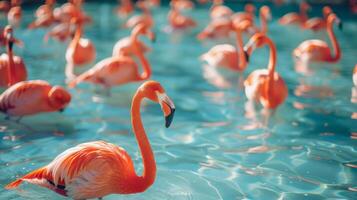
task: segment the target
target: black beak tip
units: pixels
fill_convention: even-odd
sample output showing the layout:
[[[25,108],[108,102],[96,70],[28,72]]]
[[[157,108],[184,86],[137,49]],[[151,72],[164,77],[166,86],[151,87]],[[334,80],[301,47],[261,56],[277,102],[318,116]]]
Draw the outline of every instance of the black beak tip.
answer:
[[[343,23],[341,21],[338,25],[338,28],[341,30],[343,30]]]
[[[64,108],[62,108],[58,110],[60,113],[64,112]]]
[[[9,45],[10,50],[14,49],[13,48],[14,43],[15,42],[11,41],[10,40]]]
[[[176,109],[171,109],[171,113],[167,116],[165,118],[165,127],[168,128],[169,128],[172,122],[174,116],[175,110]]]
[[[249,61],[249,53],[248,55],[247,51],[244,51],[245,58],[248,63]]]

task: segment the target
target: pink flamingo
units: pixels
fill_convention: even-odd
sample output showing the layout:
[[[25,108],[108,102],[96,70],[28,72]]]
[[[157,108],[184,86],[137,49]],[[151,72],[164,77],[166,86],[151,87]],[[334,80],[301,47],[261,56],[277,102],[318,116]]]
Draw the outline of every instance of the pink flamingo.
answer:
[[[13,37],[13,31],[12,27],[8,25],[4,29],[3,33],[6,43],[7,54],[3,53],[0,57],[0,87],[7,87],[12,85],[18,82],[23,81],[27,79],[27,71],[24,63],[21,57],[17,56],[14,56],[13,49],[13,44],[15,43],[22,46],[22,42],[18,40]]]
[[[139,36],[141,35],[145,35],[153,41],[155,41],[155,35],[147,26],[143,24],[138,24],[140,25],[135,26],[131,33],[132,34],[128,37],[123,38],[116,43],[113,49],[113,56],[119,56],[123,55],[126,56],[130,56],[134,55],[137,50],[144,53],[150,51],[150,48],[145,45],[144,43],[139,40]]]
[[[246,95],[249,100],[255,102],[259,102],[265,108],[272,109],[276,108],[284,102],[288,95],[288,90],[284,80],[275,70],[276,60],[276,48],[272,40],[265,35],[261,33],[257,33],[250,39],[248,43],[244,48],[249,56],[256,48],[259,48],[265,45],[268,45],[270,49],[269,63],[267,69],[259,69],[252,72],[247,78],[244,82],[245,90]]]
[[[17,187],[24,181],[32,183],[52,190],[59,194],[75,199],[82,199],[99,198],[111,194],[128,194],[144,192],[148,188],[154,183],[156,176],[156,165],[153,152],[144,129],[141,118],[140,107],[142,100],[146,98],[160,104],[165,117],[165,126],[169,127],[173,119],[175,108],[174,104],[166,94],[160,83],[153,81],[148,81],[139,87],[133,98],[131,110],[131,120],[133,129],[142,157],[144,169],[141,176],[136,174],[133,162],[128,153],[122,148],[113,144],[102,141],[89,142],[80,144],[63,152],[47,165],[34,171],[7,185],[5,189],[12,189]]]
[[[36,19],[27,27],[30,29],[32,29],[42,27],[48,27],[52,25],[56,20],[53,13],[53,7],[55,3],[55,0],[46,0],[46,4],[42,5],[36,10],[35,15]]]
[[[88,64],[94,61],[96,56],[96,50],[94,45],[89,39],[83,38],[82,37],[82,29],[83,23],[80,19],[76,18],[70,22],[76,24],[76,31],[74,37],[68,47],[66,51],[66,59],[67,63],[66,70],[66,75],[69,79],[74,77],[74,67],[81,66]]]
[[[333,13],[332,9],[328,6],[324,6],[322,11],[323,13],[323,18],[317,18],[319,17],[311,18],[309,19],[305,22],[303,27],[306,29],[309,29],[316,32],[317,31],[323,30],[326,29],[327,21],[328,16],[332,13]]]
[[[256,9],[254,5],[252,4],[246,4],[244,10],[246,11],[242,12],[238,12],[232,15],[231,19],[234,21],[239,21],[237,22],[241,21],[248,20],[253,22],[254,24],[255,11]]]
[[[154,22],[153,18],[151,14],[151,12],[147,5],[143,2],[137,4],[139,8],[141,8],[143,12],[141,15],[135,15],[129,18],[125,24],[124,25],[125,28],[133,28],[137,25],[140,24],[144,24],[149,28],[150,28],[154,26]]]
[[[298,25],[302,27],[303,27],[304,23],[308,20],[308,17],[306,13],[310,8],[310,7],[306,2],[302,1],[300,4],[300,13],[293,12],[286,14],[279,19],[279,23],[283,25]]]
[[[335,35],[333,31],[333,24],[336,23],[341,30],[342,28],[342,24],[339,18],[334,14],[330,14],[328,17],[327,22],[327,32],[331,41],[333,49],[335,53],[335,55],[333,55],[331,50],[326,42],[319,40],[307,40],[303,42],[293,51],[293,55],[299,60],[305,61],[326,62],[336,62],[340,60],[341,55],[341,51],[337,40]]]
[[[181,14],[179,10],[173,7],[169,12],[168,15],[168,20],[171,28],[175,30],[185,30],[196,26],[197,24],[192,18]]]
[[[222,67],[230,70],[235,71],[241,72],[245,70],[248,61],[243,49],[243,39],[241,33],[245,26],[250,25],[250,21],[243,21],[235,26],[237,48],[229,44],[225,44],[217,45],[211,48],[207,53],[203,54],[200,58],[211,66],[214,67]]]
[[[30,81],[22,81],[17,83],[13,85],[3,92],[0,96],[0,111],[4,113],[10,117],[13,116],[18,116],[20,117],[28,115],[32,115],[37,114],[43,112],[49,112],[62,111],[69,103],[71,99],[71,96],[66,90],[59,86],[51,86],[48,82],[40,80],[34,80]]]
[[[202,40],[209,39],[228,38],[230,35],[232,28],[232,23],[230,19],[227,19],[222,18],[214,20],[205,27],[203,31],[202,31],[197,35],[197,39]]]
[[[123,17],[124,18],[131,14],[134,10],[134,6],[131,0],[118,0],[120,1],[120,5],[116,8],[116,12],[119,17]]]

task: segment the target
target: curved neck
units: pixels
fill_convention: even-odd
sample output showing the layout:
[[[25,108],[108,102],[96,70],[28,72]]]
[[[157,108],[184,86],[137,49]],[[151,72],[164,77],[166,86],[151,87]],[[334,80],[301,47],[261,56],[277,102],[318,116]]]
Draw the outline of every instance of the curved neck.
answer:
[[[71,43],[71,45],[77,45],[79,43],[82,33],[82,25],[83,24],[79,23],[76,25],[76,29],[74,37]]]
[[[339,60],[341,56],[341,54],[340,47],[333,30],[333,25],[334,21],[329,21],[327,25],[327,31],[332,44],[332,47],[334,52],[334,56],[330,55],[331,56],[330,61],[335,62]]]
[[[139,75],[139,80],[146,80],[150,77],[152,72],[151,69],[149,61],[147,60],[142,52],[140,52],[136,54],[139,59],[141,63],[143,68],[143,72]]]
[[[262,33],[266,34],[268,30],[267,29],[267,20],[264,15],[263,12],[260,12],[260,16],[261,30]]]
[[[236,37],[237,47],[239,59],[239,67],[240,69],[244,69],[246,67],[247,63],[243,47],[243,41],[241,33],[241,31],[242,30],[238,29],[234,32],[236,32]]]
[[[273,92],[274,75],[276,62],[276,48],[274,44],[269,38],[265,38],[264,43],[266,43],[269,47],[270,51],[268,67],[268,89],[268,94],[272,94]]]
[[[141,102],[145,97],[141,91],[138,91],[133,98],[131,110],[131,121],[134,133],[142,156],[143,164],[143,176],[136,176],[133,184],[135,184],[135,189],[139,191],[143,191],[151,185],[152,185],[156,177],[156,165],[154,155],[149,142],[147,136],[143,127],[141,116],[140,109]]]
[[[15,66],[13,58],[13,52],[11,47],[10,49],[10,43],[8,42],[7,46],[8,62],[8,86],[10,86],[14,84],[15,74],[16,76],[15,72],[16,73],[14,68]]]

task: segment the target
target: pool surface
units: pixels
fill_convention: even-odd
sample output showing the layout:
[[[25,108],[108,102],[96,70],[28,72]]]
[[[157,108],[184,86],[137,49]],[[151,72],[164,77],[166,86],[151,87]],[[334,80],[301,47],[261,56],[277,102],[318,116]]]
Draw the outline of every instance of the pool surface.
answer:
[[[153,12],[157,42],[152,44],[144,39],[153,50],[148,55],[153,71],[152,79],[161,82],[177,107],[172,127],[164,128],[164,119],[158,105],[150,103],[143,104],[142,116],[157,162],[157,178],[153,186],[143,193],[132,195],[110,195],[103,199],[193,199],[197,200],[238,199],[357,199],[357,104],[351,103],[353,91],[357,97],[357,89],[353,88],[352,77],[353,68],[357,62],[357,17],[346,12],[344,7],[336,7],[336,11],[344,23],[344,31],[334,29],[342,49],[342,60],[336,64],[314,64],[308,74],[296,73],[291,52],[301,41],[314,38],[327,39],[326,35],[278,25],[277,19],[287,12],[295,10],[294,6],[272,7],[273,20],[269,25],[269,36],[274,40],[278,50],[277,70],[285,80],[289,89],[289,95],[285,103],[273,114],[267,117],[258,110],[252,113],[244,93],[239,76],[225,71],[220,71],[220,77],[225,83],[224,87],[212,82],[204,73],[204,68],[198,57],[212,46],[214,42],[198,42],[195,35],[208,23],[208,7],[198,7],[189,14],[199,22],[199,26],[191,32],[168,34],[164,31],[167,24],[166,17],[169,7],[165,5]],[[70,91],[73,97],[71,104],[63,113],[53,113],[24,118],[21,124],[4,120],[4,115],[0,114],[0,199],[65,199],[51,191],[29,184],[23,184],[19,190],[6,191],[3,187],[14,179],[48,163],[61,152],[80,143],[97,140],[104,140],[122,146],[131,155],[138,173],[142,172],[141,156],[131,128],[129,111],[132,97],[140,82],[113,88],[110,98],[100,93],[101,89],[89,84],[82,84]],[[51,83],[64,85],[65,50],[67,45],[51,40],[47,45],[42,40],[46,29],[27,30],[26,26],[31,20],[35,7],[26,7],[21,28],[15,30],[15,36],[24,41],[24,48],[16,47],[15,52],[23,57],[29,72],[29,79],[45,79]],[[97,61],[110,56],[115,42],[130,32],[120,28],[122,22],[113,14],[115,4],[87,2],[83,9],[94,18],[94,23],[85,28],[85,36],[93,41],[97,50]],[[244,77],[255,69],[266,67],[268,60],[268,49],[264,48],[254,51]],[[244,4],[232,3],[231,8],[236,11],[243,9]],[[314,7],[311,15],[320,15],[321,7]]]

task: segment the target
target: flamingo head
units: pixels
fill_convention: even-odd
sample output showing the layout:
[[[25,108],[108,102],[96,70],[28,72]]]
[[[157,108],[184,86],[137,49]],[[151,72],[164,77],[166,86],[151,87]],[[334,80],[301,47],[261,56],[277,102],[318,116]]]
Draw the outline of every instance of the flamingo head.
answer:
[[[48,100],[50,107],[54,109],[54,110],[63,111],[64,108],[70,103],[71,99],[71,95],[63,88],[59,86],[56,86],[52,87],[48,94]]]
[[[261,15],[265,17],[265,19],[269,20],[270,21],[272,19],[271,12],[270,8],[267,6],[262,6],[260,9],[260,11]]]
[[[147,98],[155,102],[159,103],[164,114],[165,118],[165,126],[167,129],[170,125],[173,119],[175,111],[175,106],[172,100],[168,97],[160,83],[156,81],[147,81],[141,85],[138,91],[142,92],[146,98]]]
[[[332,11],[331,7],[327,6],[324,6],[323,9],[323,15],[326,19],[332,12],[333,14],[333,9]]]
[[[262,33],[255,33],[257,34],[253,35],[246,45],[244,46],[244,50],[247,62],[248,60],[249,62],[249,57],[256,48],[260,48],[261,47],[265,44],[266,38],[266,36]]]
[[[245,12],[249,13],[254,14],[256,10],[255,6],[253,4],[247,3],[249,4],[246,4],[244,8]]]
[[[13,33],[13,29],[11,25],[7,25],[4,29],[3,33],[3,37],[7,40],[9,49],[12,50],[13,46],[14,43],[21,47],[23,47],[23,45],[22,41],[18,40],[15,37],[14,39]]]
[[[343,24],[342,21],[338,18],[336,14],[333,13],[329,15],[327,19],[328,24],[329,23],[331,23],[335,22],[340,30],[344,29],[343,28]]]
[[[143,23],[141,23],[137,25],[133,30],[133,32],[139,35],[144,35],[148,37],[152,42],[155,42],[156,40],[156,35],[148,26]]]

